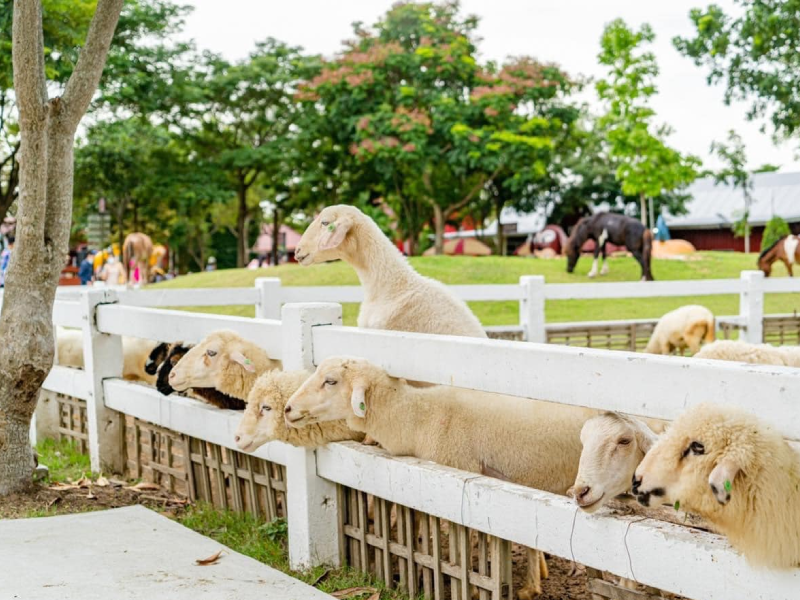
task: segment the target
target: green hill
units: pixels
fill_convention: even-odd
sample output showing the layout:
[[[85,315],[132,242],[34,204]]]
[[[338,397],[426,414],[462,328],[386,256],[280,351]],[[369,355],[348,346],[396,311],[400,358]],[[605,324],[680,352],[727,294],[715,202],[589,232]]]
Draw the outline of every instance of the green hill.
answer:
[[[416,257],[409,260],[419,272],[448,284],[489,284],[516,283],[522,275],[544,275],[548,283],[578,283],[612,281],[637,281],[641,270],[634,259],[626,257],[609,259],[610,274],[590,280],[586,275],[591,267],[591,258],[581,258],[574,274],[566,274],[564,258],[550,260],[492,256],[479,258],[465,257]],[[701,303],[719,315],[738,314],[738,295],[678,298],[548,301],[546,308],[548,322],[555,322],[660,317],[664,312],[688,303]],[[359,281],[353,269],[345,263],[338,262],[308,267],[293,264],[258,270],[234,269],[188,275],[153,286],[163,288],[251,287],[257,277],[279,277],[285,286],[358,285]],[[700,252],[684,260],[654,260],[652,270],[656,280],[675,280],[737,278],[742,270],[755,269],[756,255],[727,252]],[[516,302],[477,302],[469,303],[484,325],[505,325],[518,323],[518,307]],[[776,294],[767,296],[765,309],[767,313],[782,313],[800,310],[800,294]],[[253,316],[253,306],[228,306],[188,310],[247,316]],[[345,324],[354,325],[357,313],[357,305],[344,305]],[[776,265],[772,276],[785,276],[785,269],[780,265]]]

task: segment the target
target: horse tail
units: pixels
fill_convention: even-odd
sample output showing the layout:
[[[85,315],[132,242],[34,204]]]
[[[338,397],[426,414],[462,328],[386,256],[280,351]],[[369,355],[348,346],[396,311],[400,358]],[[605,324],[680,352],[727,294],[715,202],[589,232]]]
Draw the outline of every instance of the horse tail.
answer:
[[[124,268],[126,279],[126,284],[130,283],[130,262],[134,254],[134,245],[133,240],[126,239],[122,250],[122,255],[124,263]]]
[[[651,231],[646,227],[642,235],[643,249],[643,259],[645,267],[645,271],[644,275],[647,280],[653,280],[651,272],[651,259],[653,236]]]

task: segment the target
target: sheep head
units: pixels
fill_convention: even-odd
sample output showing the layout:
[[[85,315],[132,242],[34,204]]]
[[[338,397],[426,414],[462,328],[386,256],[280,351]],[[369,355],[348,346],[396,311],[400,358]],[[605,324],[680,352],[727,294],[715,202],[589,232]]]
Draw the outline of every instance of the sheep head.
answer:
[[[368,387],[374,371],[381,371],[365,360],[346,357],[333,357],[322,362],[311,377],[300,387],[290,399],[285,408],[285,419],[288,426],[297,428],[319,422],[338,420],[349,420],[353,417],[362,418],[366,416]]]
[[[655,434],[643,423],[619,413],[606,413],[589,419],[583,426],[580,437],[583,446],[577,476],[571,492],[578,506],[586,512],[594,512],[609,500],[628,491],[631,486],[631,480],[637,467],[656,439]]]
[[[156,375],[159,367],[166,359],[170,348],[170,344],[165,342],[161,342],[151,351],[145,363],[144,369],[147,374],[152,375]]]
[[[242,352],[244,348],[243,339],[233,332],[225,331],[218,331],[210,334],[203,340],[188,351],[171,370],[168,380],[171,387],[179,391],[183,391],[189,388],[198,388],[217,387],[220,377],[224,371],[231,370],[237,374],[243,375],[247,373],[254,374],[256,370],[251,359]]]
[[[343,205],[333,205],[323,209],[305,231],[295,249],[295,257],[299,264],[306,266],[341,259],[353,243],[352,237],[347,234],[354,229],[359,219],[364,217],[363,213],[355,207]]]
[[[678,418],[644,458],[636,470],[633,481],[633,491],[640,503],[647,506],[654,500],[668,505],[681,506],[708,518],[720,517],[732,505],[742,505],[749,501],[745,479],[757,468],[756,455],[759,446],[758,435],[759,426],[755,418],[735,409],[706,404],[691,409]]]
[[[247,406],[236,432],[235,439],[238,448],[245,452],[252,452],[267,442],[278,440],[287,441],[288,428],[284,420],[284,410],[289,399],[311,375],[305,371],[282,372],[278,371],[268,371],[257,379],[247,399]]]

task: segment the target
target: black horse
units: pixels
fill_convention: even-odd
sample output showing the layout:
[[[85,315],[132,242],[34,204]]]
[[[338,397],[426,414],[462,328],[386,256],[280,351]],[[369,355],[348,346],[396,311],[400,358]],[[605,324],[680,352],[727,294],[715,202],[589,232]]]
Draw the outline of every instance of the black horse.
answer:
[[[610,242],[616,245],[626,246],[642,267],[642,280],[653,281],[650,268],[652,245],[652,233],[636,219],[615,213],[602,212],[582,219],[576,224],[570,237],[567,242],[565,251],[568,257],[567,272],[572,273],[579,258],[581,248],[587,239],[593,239],[596,243],[593,266],[588,276],[593,277],[597,275],[597,264],[598,256],[602,250],[603,262],[601,276],[608,272],[606,261],[606,243]]]

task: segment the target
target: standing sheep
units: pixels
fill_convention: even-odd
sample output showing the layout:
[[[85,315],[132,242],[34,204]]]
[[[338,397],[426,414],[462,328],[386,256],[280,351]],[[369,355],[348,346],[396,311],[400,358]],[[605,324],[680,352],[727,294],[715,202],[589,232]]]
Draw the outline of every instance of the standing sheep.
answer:
[[[286,406],[285,419],[291,427],[301,427],[325,421],[345,419],[351,429],[365,432],[393,455],[411,456],[468,471],[490,475],[496,474],[516,483],[555,493],[565,494],[575,477],[580,456],[580,431],[583,424],[595,411],[443,386],[416,388],[362,359],[330,358],[321,363],[314,374],[297,391]],[[528,578],[518,597],[528,599],[541,592],[538,551],[530,550]]]
[[[280,441],[296,446],[315,448],[331,442],[350,440],[362,441],[364,434],[350,429],[345,420],[325,422],[298,429],[287,427],[284,420],[284,410],[289,399],[309,377],[310,373],[306,371],[269,371],[258,377],[248,397],[247,406],[236,432],[235,441],[241,451],[252,452],[262,445],[271,441]]]
[[[741,341],[723,340],[718,340],[702,348],[693,358],[734,361],[755,364],[765,364],[781,366],[800,367],[800,347],[794,346],[780,346],[776,347],[768,344],[753,344]]]
[[[192,388],[214,388],[223,393],[243,401],[246,400],[258,376],[267,371],[281,368],[281,362],[271,359],[262,348],[231,331],[221,330],[210,334],[186,353],[172,368],[168,377],[168,383],[175,390],[182,391]]]
[[[152,385],[156,379],[145,369],[149,354],[157,343],[152,341],[139,338],[124,336],[122,340],[123,354],[123,378],[127,380],[142,381]],[[75,329],[66,329],[58,326],[56,333],[57,365],[84,369],[83,340],[83,331]]]
[[[487,337],[481,324],[465,303],[457,298],[441,283],[417,273],[392,243],[380,230],[373,220],[353,206],[334,205],[325,208],[305,231],[295,250],[296,260],[304,266],[342,259],[353,266],[364,288],[364,298],[358,317],[358,326],[363,328],[475,337]]]
[[[645,352],[657,354],[670,354],[677,348],[682,355],[686,347],[694,354],[698,352],[702,343],[714,342],[715,336],[715,318],[709,309],[699,305],[686,305],[664,314],[657,324],[646,347]]]
[[[735,408],[704,404],[691,409],[681,415],[659,439],[637,468],[632,488],[641,504],[648,506],[651,501],[682,507],[706,519],[732,543],[753,565],[780,568],[792,568],[800,565],[800,457],[776,431],[751,414]]]

